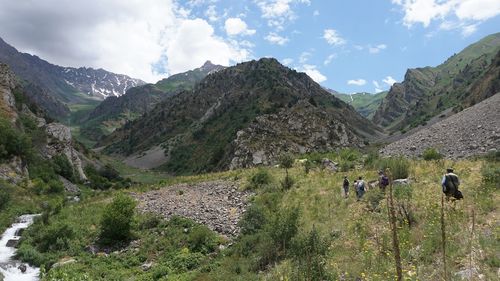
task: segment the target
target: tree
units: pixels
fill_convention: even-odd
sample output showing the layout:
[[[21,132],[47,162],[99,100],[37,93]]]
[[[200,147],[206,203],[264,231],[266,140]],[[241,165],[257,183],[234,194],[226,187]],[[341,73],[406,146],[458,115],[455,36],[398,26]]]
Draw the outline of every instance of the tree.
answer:
[[[100,238],[103,244],[110,244],[116,242],[127,240],[130,236],[131,225],[134,213],[136,202],[130,197],[122,193],[119,193],[110,204],[105,207],[101,220],[101,226],[100,224],[101,234]]]
[[[284,179],[281,183],[283,189],[285,190],[289,189],[293,186],[294,182],[292,178],[290,177],[287,170],[293,166],[294,159],[292,155],[287,153],[286,153],[281,156],[279,160],[280,164],[281,167],[285,169],[286,174]]]

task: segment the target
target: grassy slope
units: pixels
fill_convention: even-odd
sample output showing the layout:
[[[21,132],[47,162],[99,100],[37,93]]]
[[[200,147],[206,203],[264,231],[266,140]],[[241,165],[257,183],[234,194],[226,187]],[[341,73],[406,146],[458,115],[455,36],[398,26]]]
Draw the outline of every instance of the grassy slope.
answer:
[[[365,117],[371,119],[373,115],[386,95],[387,95],[387,91],[386,91],[375,94],[365,93],[356,93],[351,95],[347,94],[335,94],[335,96],[354,107],[356,111]]]
[[[168,276],[158,280],[276,280],[292,278],[294,267],[291,260],[285,259],[272,268],[259,274],[248,270],[249,258],[235,256],[229,251],[222,251],[215,255],[199,255],[186,249],[187,237],[176,224],[150,229],[135,229],[136,236],[141,238],[141,245],[137,251],[128,250],[124,252],[93,256],[82,249],[98,236],[98,223],[102,208],[115,192],[90,193],[85,193],[82,204],[70,204],[52,218],[53,221],[66,222],[75,230],[76,236],[70,243],[70,249],[50,257],[55,260],[70,256],[76,258],[78,262],[60,267],[52,275],[75,277],[87,274],[90,280],[104,279],[109,280],[151,280],[155,274],[161,275],[162,267],[170,267]],[[411,175],[417,179],[412,186],[413,191],[412,208],[417,222],[411,229],[403,225],[398,229],[406,280],[438,280],[440,275],[440,241],[439,204],[441,196],[439,183],[443,169],[452,164],[461,178],[465,200],[447,206],[447,230],[450,234],[448,242],[448,266],[453,274],[468,264],[471,210],[475,209],[476,223],[473,244],[474,262],[489,281],[494,278],[499,264],[498,253],[498,240],[499,230],[495,224],[498,220],[498,208],[500,201],[498,189],[486,193],[481,191],[481,165],[494,165],[477,161],[463,161],[452,163],[448,161],[428,162],[412,162]],[[340,189],[342,176],[346,173],[350,179],[362,175],[368,180],[377,178],[375,170],[331,174],[324,170],[315,169],[306,175],[302,167],[297,166],[289,171],[296,180],[296,188],[284,193],[275,193],[281,197],[281,207],[299,206],[301,214],[299,233],[306,233],[314,226],[325,237],[330,237],[330,245],[326,260],[327,271],[338,278],[342,273],[349,279],[364,276],[363,280],[390,280],[394,274],[390,235],[387,219],[385,200],[381,202],[378,212],[367,211],[368,201],[356,202],[353,193],[348,200],[343,198]],[[215,179],[238,180],[244,185],[256,170],[252,169],[187,177],[167,178],[163,183],[134,188],[136,192],[163,187],[179,182],[195,182]],[[176,262],[183,259],[196,259],[196,266],[190,269],[179,269]],[[285,173],[281,169],[269,168],[275,186]],[[153,268],[149,271],[143,272],[139,266],[147,261],[153,261]],[[268,196],[268,192],[259,189],[257,198]],[[369,190],[367,197],[374,192]]]

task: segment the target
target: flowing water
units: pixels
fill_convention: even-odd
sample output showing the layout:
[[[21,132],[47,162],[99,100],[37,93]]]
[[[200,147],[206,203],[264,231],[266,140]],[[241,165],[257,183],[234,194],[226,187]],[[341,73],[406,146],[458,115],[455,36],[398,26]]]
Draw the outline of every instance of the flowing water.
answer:
[[[27,228],[31,224],[33,223],[34,217],[39,215],[21,215],[16,222],[2,234],[0,241],[0,274],[4,276],[4,281],[35,281],[39,280],[39,268],[29,266],[29,265],[13,259],[16,251],[15,247],[7,246],[8,243],[11,244],[20,239],[19,230]],[[25,272],[19,269],[25,267]]]

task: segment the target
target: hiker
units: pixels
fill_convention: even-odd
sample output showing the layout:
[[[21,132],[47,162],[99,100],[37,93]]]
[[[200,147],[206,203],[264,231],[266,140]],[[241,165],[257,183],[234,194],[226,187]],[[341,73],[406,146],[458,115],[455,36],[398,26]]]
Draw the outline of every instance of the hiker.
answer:
[[[386,176],[382,170],[380,170],[379,173],[379,186],[380,190],[385,191],[386,188],[389,184],[389,178]]]
[[[357,195],[357,199],[358,201],[363,197],[365,190],[365,184],[366,186],[364,179],[363,181],[361,175],[357,181],[356,188]]]
[[[348,197],[349,191],[349,185],[350,183],[347,177],[348,176],[344,176],[343,184],[344,196],[346,198]]]
[[[457,201],[463,198],[463,196],[461,192],[460,192],[458,188],[460,184],[460,183],[459,179],[457,175],[453,173],[453,169],[451,168],[447,168],[446,170],[446,174],[443,176],[442,181],[442,190],[448,200],[450,197],[454,197]]]

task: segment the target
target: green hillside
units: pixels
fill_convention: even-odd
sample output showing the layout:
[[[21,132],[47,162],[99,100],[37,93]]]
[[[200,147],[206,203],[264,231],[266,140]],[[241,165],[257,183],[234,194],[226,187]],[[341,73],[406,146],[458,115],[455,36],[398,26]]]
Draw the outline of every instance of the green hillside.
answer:
[[[100,220],[111,200],[119,192],[94,193],[84,187],[82,203],[67,203],[48,215],[48,224],[39,220],[23,234],[24,239],[19,248],[19,257],[38,265],[50,265],[56,262],[72,261],[49,270],[41,280],[129,280],[260,280],[390,280],[394,280],[395,272],[391,230],[388,221],[386,196],[377,190],[368,190],[363,200],[357,202],[352,191],[346,200],[341,192],[342,177],[346,174],[350,180],[362,175],[366,180],[377,179],[377,169],[383,166],[383,161],[376,160],[362,169],[333,174],[313,164],[308,174],[300,163],[288,170],[295,183],[291,190],[282,190],[280,183],[285,173],[284,169],[274,168],[250,169],[167,179],[161,183],[134,187],[126,192],[134,194],[161,188],[176,188],[171,184],[200,182],[217,179],[237,182],[241,188],[252,188],[255,193],[249,210],[241,223],[243,234],[231,241],[188,219],[176,218],[166,221],[151,215],[135,213],[131,230],[134,243],[116,246],[107,252],[92,254],[87,249],[99,238]],[[403,280],[440,280],[443,275],[442,266],[440,212],[441,193],[439,184],[444,168],[453,165],[461,178],[464,200],[445,204],[447,272],[454,281],[463,270],[472,267],[487,280],[495,280],[498,266],[498,206],[500,201],[498,172],[500,168],[499,162],[477,161],[461,161],[452,163],[448,161],[400,161],[392,166],[394,171],[408,171],[413,183],[409,186],[397,186],[394,193],[399,244],[401,252]],[[342,163],[346,158],[362,164],[360,155],[349,153],[323,155]],[[57,246],[47,246],[48,241],[57,241]],[[13,193],[14,200],[19,200],[20,193]],[[5,227],[5,220],[1,220],[0,228]],[[55,236],[63,230],[66,236]],[[319,159],[317,154],[309,159]],[[150,264],[147,269],[143,269],[144,264]],[[408,169],[400,168],[408,163]]]
[[[469,46],[459,53],[452,56],[442,64],[436,67],[429,67],[410,69],[406,73],[404,81],[400,83],[395,83],[374,114],[373,121],[391,131],[403,130],[423,124],[428,120],[447,109],[452,108],[456,111],[460,111],[465,107],[473,104],[471,100],[476,103],[496,93],[489,91],[482,93],[475,93],[477,84],[483,84],[482,80],[492,80],[491,69],[497,67],[492,63],[500,58],[500,32],[486,37],[479,41]],[[488,85],[493,84],[489,81]]]
[[[363,116],[369,119],[371,119],[382,101],[388,93],[387,91],[383,91],[375,94],[365,93],[344,94],[340,93],[335,93],[334,95],[342,100],[347,103],[354,107],[355,110]]]

